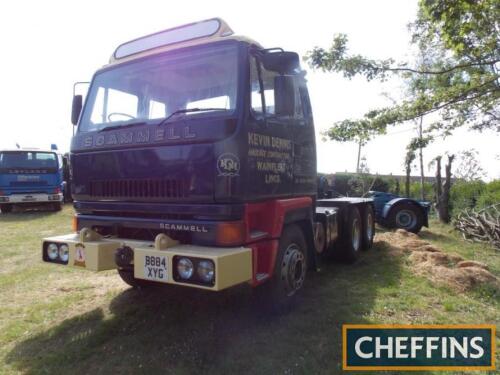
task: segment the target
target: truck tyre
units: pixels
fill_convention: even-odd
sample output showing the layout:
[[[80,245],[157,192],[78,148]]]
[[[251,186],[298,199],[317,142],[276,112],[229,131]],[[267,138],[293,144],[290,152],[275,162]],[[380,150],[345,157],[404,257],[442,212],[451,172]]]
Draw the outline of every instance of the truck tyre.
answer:
[[[13,208],[13,205],[11,204],[2,204],[1,206],[0,204],[0,209],[2,213],[6,214],[12,212]]]
[[[375,233],[375,219],[373,207],[369,204],[364,211],[363,220],[363,228],[362,245],[361,249],[365,251],[370,249],[372,247]]]
[[[57,212],[57,211],[61,211],[62,209],[62,204],[59,202],[55,203],[53,203],[53,210]]]
[[[118,269],[118,273],[121,278],[125,283],[134,288],[145,288],[154,285],[154,284],[155,283],[144,280],[135,278],[133,273],[133,269]]]
[[[347,217],[344,234],[344,239],[342,242],[341,254],[343,260],[349,263],[353,263],[358,259],[362,244],[363,241],[361,216],[357,207],[352,206],[348,208],[348,212]]]
[[[275,263],[273,276],[271,280],[257,288],[257,292],[260,292],[260,296],[265,306],[275,312],[283,312],[289,310],[294,303],[297,295],[302,288],[305,280],[307,269],[307,251],[305,238],[301,228],[297,225],[293,224],[284,228],[280,239],[278,252]]]
[[[406,202],[402,202],[391,209],[389,214],[388,221],[391,227],[400,229],[404,229],[410,232],[418,233],[423,225],[424,219],[423,215],[420,209],[416,207],[410,203]]]

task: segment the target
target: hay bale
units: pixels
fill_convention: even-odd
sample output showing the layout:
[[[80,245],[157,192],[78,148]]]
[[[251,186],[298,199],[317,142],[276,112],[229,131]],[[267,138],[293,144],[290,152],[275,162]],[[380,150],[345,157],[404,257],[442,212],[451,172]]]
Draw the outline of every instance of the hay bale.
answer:
[[[480,284],[488,284],[500,289],[500,279],[488,271],[488,267],[483,263],[475,261],[465,260],[460,256],[456,254],[449,254],[442,251],[438,248],[420,239],[415,235],[399,228],[398,231],[379,234],[376,235],[375,242],[387,249],[389,254],[399,256],[403,254],[410,254],[408,258],[411,263],[411,268],[416,274],[424,276],[432,282],[438,284],[444,284],[457,291],[464,292],[471,289]]]
[[[472,267],[478,267],[487,270],[489,270],[488,266],[482,262],[470,260],[463,260],[458,262],[457,267],[461,268]]]

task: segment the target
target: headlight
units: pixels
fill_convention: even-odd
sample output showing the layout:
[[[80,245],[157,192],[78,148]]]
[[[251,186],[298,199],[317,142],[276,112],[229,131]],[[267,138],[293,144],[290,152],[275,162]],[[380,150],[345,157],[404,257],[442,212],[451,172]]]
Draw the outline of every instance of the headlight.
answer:
[[[47,250],[47,256],[48,256],[50,260],[56,260],[58,256],[59,250],[59,249],[57,245],[58,244],[52,243],[48,245]]]
[[[177,266],[177,271],[179,275],[181,278],[186,280],[190,278],[193,274],[193,264],[191,260],[187,258],[182,258],[178,261]]]
[[[200,279],[204,282],[209,283],[213,281],[215,275],[214,268],[214,263],[211,261],[207,260],[203,260],[198,263],[197,269],[197,273]]]
[[[64,262],[68,262],[69,256],[69,248],[66,244],[62,244],[59,248],[59,256],[60,260]]]

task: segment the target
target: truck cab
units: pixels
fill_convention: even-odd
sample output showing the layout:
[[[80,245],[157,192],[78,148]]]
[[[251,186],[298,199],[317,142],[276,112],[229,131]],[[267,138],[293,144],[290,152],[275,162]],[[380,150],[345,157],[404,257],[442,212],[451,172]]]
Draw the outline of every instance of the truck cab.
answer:
[[[0,150],[0,208],[3,214],[11,212],[14,206],[20,206],[25,207],[37,205],[49,205],[55,210],[60,210],[63,195],[62,156],[53,150],[23,149],[17,149],[13,150]]]
[[[181,285],[211,290],[220,290],[246,281],[255,287],[272,281],[273,289],[286,296],[294,294],[302,285],[307,269],[315,268],[316,245],[327,249],[338,237],[341,213],[347,212],[346,203],[327,202],[325,208],[317,211],[316,154],[314,126],[305,73],[300,66],[298,54],[278,48],[267,49],[249,38],[236,36],[225,22],[219,19],[211,19],[143,37],[118,46],[107,65],[95,73],[83,106],[81,97],[74,96],[72,119],[78,130],[72,140],[70,157],[72,194],[76,211],[74,228],[77,234],[44,240],[42,254],[45,261],[96,270],[116,268],[124,281],[134,286],[150,282]],[[361,214],[369,204],[362,200],[357,203],[360,248],[362,224]],[[286,278],[285,289],[275,283]]]

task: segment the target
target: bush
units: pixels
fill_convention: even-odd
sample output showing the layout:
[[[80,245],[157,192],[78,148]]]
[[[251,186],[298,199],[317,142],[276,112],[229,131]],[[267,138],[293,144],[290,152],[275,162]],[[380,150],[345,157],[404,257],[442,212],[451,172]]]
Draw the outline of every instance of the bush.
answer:
[[[494,205],[492,204],[500,203],[500,180],[494,180],[485,185],[481,195],[477,198],[477,202],[475,206],[477,209],[481,209],[487,206]]]
[[[347,173],[336,173],[333,177],[333,184],[332,186],[335,191],[336,192],[342,195],[352,195],[350,194],[349,193],[349,180],[352,178],[353,174]]]
[[[435,194],[434,189],[434,184],[429,182],[424,182],[424,194],[425,200],[431,202],[435,200],[434,198]],[[410,185],[410,198],[417,199],[415,200],[420,200],[421,198],[421,186],[420,182],[411,182]],[[402,193],[404,194],[404,190]]]
[[[457,215],[461,211],[465,209],[471,209],[476,207],[479,198],[482,194],[485,189],[485,183],[481,181],[471,181],[469,182],[461,180],[454,183],[451,188],[450,195],[450,210],[452,214]]]

